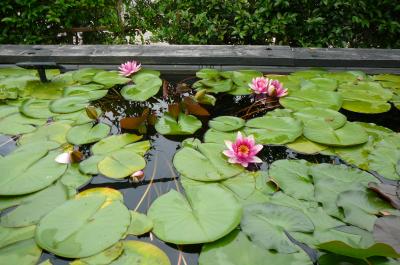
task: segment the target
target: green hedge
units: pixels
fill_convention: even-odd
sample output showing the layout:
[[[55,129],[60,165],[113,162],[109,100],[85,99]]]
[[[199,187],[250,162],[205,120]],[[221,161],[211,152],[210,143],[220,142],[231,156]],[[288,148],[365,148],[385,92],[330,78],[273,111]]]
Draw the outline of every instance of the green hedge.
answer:
[[[108,31],[84,33],[84,43],[124,43],[124,36],[134,36],[136,32],[152,31],[155,41],[164,41],[176,44],[272,44],[275,40],[275,44],[305,47],[313,46],[322,47],[361,47],[400,48],[400,2],[391,0],[245,0],[135,0],[56,0],[52,1],[36,0],[2,0],[0,6],[0,43],[25,43],[32,44],[71,43],[71,35],[58,37],[58,34],[74,27],[87,27],[106,26]],[[120,21],[117,10],[118,3],[126,5],[125,22]]]

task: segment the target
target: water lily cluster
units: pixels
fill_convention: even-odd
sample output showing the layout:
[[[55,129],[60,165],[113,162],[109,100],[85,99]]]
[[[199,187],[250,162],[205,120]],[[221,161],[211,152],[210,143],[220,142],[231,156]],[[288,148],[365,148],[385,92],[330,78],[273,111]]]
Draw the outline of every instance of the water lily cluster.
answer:
[[[138,62],[134,60],[130,61],[128,61],[124,63],[121,64],[119,68],[120,71],[119,72],[121,76],[123,76],[128,77],[137,72],[141,69],[141,64]]]
[[[263,77],[259,77],[252,79],[252,81],[249,85],[255,94],[262,94],[266,95],[270,97],[274,97],[278,98],[286,96],[288,93],[287,89],[284,88],[282,83],[277,80],[275,80]]]
[[[235,142],[233,142],[226,140],[225,145],[229,148],[222,153],[227,156],[230,163],[239,164],[244,167],[248,167],[249,163],[262,163],[262,160],[256,156],[262,149],[264,145],[256,144],[253,135],[247,136],[249,137],[244,137],[239,131]]]

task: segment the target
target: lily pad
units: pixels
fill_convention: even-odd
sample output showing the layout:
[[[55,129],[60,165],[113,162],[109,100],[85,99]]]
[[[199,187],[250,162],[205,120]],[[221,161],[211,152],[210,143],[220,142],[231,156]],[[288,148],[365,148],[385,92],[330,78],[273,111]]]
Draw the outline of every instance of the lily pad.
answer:
[[[83,173],[79,171],[79,164],[74,163],[76,164],[69,164],[68,168],[59,181],[67,188],[69,197],[71,197],[76,194],[77,189],[88,183],[91,179],[90,175],[83,174]]]
[[[50,123],[44,126],[40,127],[31,133],[23,135],[18,141],[18,145],[25,145],[34,142],[38,142],[49,141],[59,143],[60,145],[67,142],[66,137],[67,132],[71,127],[71,121],[57,121],[59,122]]]
[[[219,116],[209,121],[209,127],[219,131],[226,132],[237,130],[241,128],[245,125],[245,121],[242,119],[237,117],[231,116]]]
[[[291,232],[314,232],[314,225],[310,219],[300,211],[293,208],[272,204],[253,204],[255,205],[250,205],[245,208],[241,224],[242,231],[257,245],[264,249],[271,250],[275,250],[281,253],[291,253],[298,252],[298,247],[293,244],[285,234],[284,231]]]
[[[104,157],[98,164],[98,169],[100,173],[106,176],[111,178],[120,179],[128,176],[135,172],[144,168],[146,164],[146,162],[143,157],[134,152],[124,150],[120,150],[111,153]]]
[[[308,139],[315,142],[322,144],[334,146],[349,146],[356,145],[364,143],[368,141],[368,135],[364,129],[359,125],[350,122],[346,122],[344,126],[338,129],[333,129],[332,127],[328,126],[326,122],[322,122],[317,120],[307,122],[304,128],[304,136]]]
[[[28,239],[33,238],[36,227],[37,226],[29,226],[18,228],[12,228],[0,226],[0,249],[23,240],[27,240]]]
[[[2,134],[11,135],[24,134],[32,132],[37,128],[35,127],[39,125],[43,125],[46,123],[46,119],[36,119],[25,116],[19,113],[15,113],[9,115],[2,118],[0,118],[0,133]]]
[[[16,264],[33,265],[37,264],[42,252],[40,248],[38,247],[33,239],[28,239],[26,240],[19,241],[15,243],[0,249],[0,260],[5,264]]]
[[[93,76],[93,77],[92,81],[103,85],[107,88],[113,87],[114,86],[118,84],[124,84],[130,81],[131,79],[120,76],[118,72],[112,71],[102,71],[97,73]]]
[[[216,181],[226,179],[235,176],[244,171],[244,168],[238,165],[230,164],[227,159],[223,154],[224,146],[219,144],[209,143],[204,143],[199,145],[197,150],[189,147],[185,147],[178,151],[174,156],[173,163],[178,172],[184,176],[195,180],[206,181]]]
[[[255,118],[247,121],[244,131],[246,135],[254,135],[257,143],[266,144],[285,144],[293,141],[298,138],[302,134],[303,130],[301,122],[292,118],[288,117],[273,117],[265,116],[263,117]]]
[[[28,117],[34,118],[49,119],[47,118],[57,115],[49,110],[49,106],[51,102],[50,100],[44,100],[31,98],[23,102],[23,103],[20,108],[21,113]]]
[[[128,85],[124,87],[121,91],[121,95],[127,100],[136,101],[145,101],[152,97],[156,95],[160,89],[162,85],[162,81],[158,76],[151,73],[144,72],[140,72],[135,74],[132,79],[134,83],[133,85]]]
[[[392,139],[399,144],[393,144],[388,136],[381,141],[376,144],[374,149],[371,152],[368,158],[369,162],[369,169],[376,171],[381,175],[388,179],[396,180],[400,180],[400,173],[397,169],[398,161],[400,161],[400,149],[399,145],[400,143],[399,138],[393,137]]]
[[[87,113],[86,109],[81,110],[76,112],[62,114],[58,114],[58,115],[52,118],[56,121],[64,120],[65,121],[70,121],[72,125],[79,125],[88,123],[93,121],[93,118],[89,117]],[[102,112],[100,108],[95,108],[96,115],[97,117],[101,116]]]
[[[342,98],[340,94],[336,92],[327,91],[312,89],[305,90],[299,90],[291,91],[287,97],[280,98],[279,103],[286,108],[298,111],[308,107],[312,107],[327,108],[332,109],[337,111],[341,108],[342,104]]]
[[[195,116],[191,115],[187,115],[182,113],[180,113],[177,120],[172,116],[168,113],[166,113],[156,121],[155,127],[158,133],[165,135],[189,135],[194,134],[197,130],[201,128],[202,124],[200,120],[198,120]]]
[[[328,125],[334,129],[337,129],[341,127],[345,124],[347,120],[346,116],[336,111],[330,109],[318,108],[306,108],[294,113],[295,118],[299,119],[300,120],[305,124],[310,121],[315,120],[323,121],[324,122]]]
[[[286,145],[289,148],[299,153],[310,154],[315,154],[327,149],[328,147],[324,145],[323,145],[313,142],[302,136],[301,136],[294,141]]]
[[[95,255],[88,257],[76,260],[70,263],[70,265],[104,265],[109,264],[115,260],[119,257],[120,257],[123,252],[124,248],[124,242],[120,241],[103,251]]]
[[[64,173],[66,169],[66,165],[55,162],[55,158],[59,153],[56,151],[49,151],[49,146],[43,145],[42,141],[23,148],[21,147],[0,160],[0,168],[5,172],[0,179],[0,195],[22,195],[40,190],[50,185]]]
[[[118,150],[123,147],[135,142],[141,139],[143,137],[138,135],[125,133],[126,134],[114,135],[110,136],[101,140],[94,145],[92,146],[91,150],[93,154],[97,155],[110,153],[110,152]]]
[[[152,230],[153,226],[153,222],[149,217],[144,214],[134,211],[130,211],[131,215],[131,223],[128,229],[127,234],[134,235],[139,236],[137,235],[142,235]]]
[[[35,239],[39,246],[62,257],[73,258],[87,257],[93,255],[102,251],[116,243],[123,235],[126,231],[130,222],[130,215],[128,209],[119,201],[107,202],[107,198],[102,195],[91,195],[68,201],[55,209],[43,218],[39,222],[36,232]]]
[[[89,104],[89,100],[87,97],[77,96],[72,96],[70,97],[63,97],[58,99],[54,101],[50,104],[50,109],[52,112],[59,113],[69,113],[78,111],[84,109]]]
[[[367,91],[361,90],[341,90],[341,94],[343,98],[343,103],[342,107],[347,110],[360,113],[365,113],[369,114],[382,113],[386,112],[390,110],[391,106],[386,100],[382,100],[382,97],[378,94],[372,94]]]
[[[93,126],[92,123],[88,123],[82,125],[76,126],[70,129],[67,134],[66,137],[67,141],[72,144],[77,145],[89,144],[90,143],[96,142],[102,139],[108,135],[111,129],[108,125],[101,123],[97,124]]]
[[[241,207],[233,195],[216,185],[200,185],[188,187],[185,191],[187,198],[176,191],[172,190],[156,199],[150,207],[148,211],[148,216],[153,220],[154,224],[153,232],[158,237],[164,241],[176,244],[195,244],[215,241],[231,232],[240,222],[242,211]]]

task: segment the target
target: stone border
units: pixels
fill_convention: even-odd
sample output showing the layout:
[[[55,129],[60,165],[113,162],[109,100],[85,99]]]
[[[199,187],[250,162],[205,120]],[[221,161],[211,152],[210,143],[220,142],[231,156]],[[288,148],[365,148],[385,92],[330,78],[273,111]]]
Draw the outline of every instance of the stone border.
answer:
[[[113,69],[122,62],[131,59],[137,60],[147,67],[173,73],[192,73],[201,68],[209,67],[221,69],[233,69],[252,68],[267,72],[279,72],[283,73],[311,67],[323,67],[333,70],[360,70],[370,73],[400,73],[400,49],[353,49],[323,48],[293,48],[286,46],[262,46],[194,45],[81,45],[0,45],[0,66],[10,65],[20,62],[54,62],[62,65],[67,68],[74,69],[91,65],[108,69]]]

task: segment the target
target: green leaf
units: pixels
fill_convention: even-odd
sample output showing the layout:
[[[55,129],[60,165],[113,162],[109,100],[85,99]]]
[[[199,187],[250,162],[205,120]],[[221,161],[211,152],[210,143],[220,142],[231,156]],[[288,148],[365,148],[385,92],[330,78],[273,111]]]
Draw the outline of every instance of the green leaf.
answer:
[[[286,145],[289,148],[295,151],[295,152],[307,154],[315,154],[327,149],[328,148],[327,146],[316,143],[309,140],[303,136],[301,136],[294,141]]]
[[[235,176],[244,171],[243,167],[229,163],[227,157],[223,155],[224,146],[219,144],[209,143],[199,144],[197,150],[189,147],[185,147],[178,151],[174,156],[173,163],[177,171],[184,176],[195,180],[206,181],[214,181],[226,179]]]
[[[5,174],[2,174],[0,181],[0,195],[22,195],[40,190],[50,185],[64,173],[66,169],[66,165],[55,162],[55,158],[59,153],[56,151],[49,151],[49,146],[43,145],[43,142],[38,142],[33,144],[18,148],[11,153],[0,160],[0,167]]]
[[[107,125],[102,123],[99,123],[93,126],[92,122],[85,124],[73,127],[67,132],[66,138],[69,143],[76,145],[80,145],[87,144],[99,141],[100,140],[107,136],[110,132],[111,128]]]
[[[118,84],[124,84],[130,81],[130,79],[119,75],[119,73],[115,71],[103,71],[96,73],[93,78],[92,81],[103,85],[107,88],[112,87]]]
[[[159,238],[164,241],[176,244],[193,244],[211,242],[223,237],[236,228],[240,221],[242,210],[240,205],[232,194],[215,185],[201,185],[189,187],[185,189],[187,198],[176,191],[172,190],[156,199],[150,207],[148,211],[148,216],[153,220],[154,224],[153,232]]]
[[[149,217],[144,214],[134,211],[130,211],[131,215],[131,222],[127,232],[127,234],[131,235],[135,235],[138,236],[147,233],[152,230],[153,226],[153,222]]]
[[[359,125],[350,122],[346,122],[344,126],[338,129],[334,129],[325,122],[314,120],[306,123],[304,127],[304,136],[308,139],[315,142],[322,144],[333,146],[350,146],[355,145],[362,144],[368,141],[368,135],[364,129]]]
[[[110,178],[119,179],[126,177],[130,175],[135,172],[144,168],[146,164],[146,162],[143,157],[139,155],[134,152],[124,150],[121,150],[110,153],[101,160],[99,162],[97,166],[100,173]]]
[[[338,83],[337,80],[331,79],[330,78],[314,77],[316,78],[312,78],[301,83],[301,89],[317,89],[329,91],[335,91],[337,87]]]
[[[209,127],[219,131],[226,132],[237,130],[241,128],[245,125],[245,121],[242,119],[237,117],[231,116],[219,116],[209,121]]]
[[[381,175],[389,179],[396,180],[400,179],[400,173],[396,170],[397,168],[398,161],[400,161],[400,137],[391,137],[393,138],[386,137],[381,141],[376,144],[374,149],[370,152],[369,159],[370,162],[369,167],[370,169],[376,171]]]
[[[43,125],[46,123],[46,119],[38,119],[30,118],[19,113],[15,113],[9,115],[2,118],[0,116],[0,133],[2,134],[11,135],[24,134],[32,132],[36,129],[35,125]]]
[[[110,136],[101,140],[92,146],[91,150],[93,154],[97,155],[110,153],[110,152],[118,150],[123,147],[133,143],[141,139],[143,137],[138,135],[125,133],[123,134]]]
[[[289,195],[295,198],[300,199],[308,200],[312,201],[315,200],[314,195],[314,188],[311,177],[309,175],[309,163],[304,160],[277,160],[272,163],[269,170],[269,176],[272,181],[277,184],[279,188]]]
[[[23,240],[27,240],[28,239],[33,238],[36,227],[37,226],[29,226],[18,228],[12,228],[0,226],[0,249],[5,247]]]
[[[298,247],[293,244],[284,233],[284,231],[291,232],[314,232],[314,226],[311,220],[299,210],[284,206],[266,203],[268,204],[254,204],[245,207],[243,217],[241,221],[241,227],[243,232],[248,236],[249,236],[253,243],[267,250],[275,250],[280,253],[291,253],[298,252]]]
[[[220,76],[220,72],[218,70],[214,69],[210,69],[204,68],[206,69],[202,69],[196,72],[196,77],[202,79],[215,79],[219,77]]]
[[[12,210],[1,216],[0,223],[2,226],[11,227],[22,227],[37,224],[41,218],[58,206],[64,203],[68,199],[68,195],[66,189],[58,182],[36,193],[24,196],[12,197],[7,197],[3,199],[8,201],[9,206],[16,206]]]
[[[25,145],[34,142],[38,142],[49,141],[59,143],[60,145],[67,142],[66,137],[67,132],[71,128],[70,121],[57,121],[59,122],[54,122],[38,128],[31,133],[23,135],[18,141],[18,145]]]
[[[63,114],[59,114],[52,118],[56,121],[64,120],[65,121],[70,121],[72,125],[79,125],[88,123],[93,121],[93,119],[88,116],[86,110],[87,109],[85,109],[75,112]],[[100,108],[95,108],[96,112],[98,117],[101,116],[102,112]]]
[[[70,258],[78,258],[91,256],[102,251],[116,243],[123,235],[126,231],[130,222],[130,215],[128,209],[118,200],[109,201],[106,196],[100,195],[90,195],[68,201],[55,209],[43,218],[40,221],[36,231],[35,239],[39,246],[48,251],[60,256]]]
[[[367,248],[358,248],[350,246],[344,242],[338,241],[327,242],[319,245],[319,248],[333,253],[345,256],[363,259],[370,257],[377,256],[383,256],[388,257],[399,258],[400,254],[395,251],[392,247],[383,243],[376,243],[371,246]]]
[[[20,108],[21,113],[28,117],[35,118],[47,119],[56,115],[56,114],[52,112],[49,110],[49,106],[51,102],[50,100],[44,100],[31,98],[23,102]]]
[[[120,257],[123,252],[124,248],[124,242],[120,241],[103,251],[95,255],[80,259],[78,259],[70,263],[70,265],[98,265],[109,264],[115,260],[119,257]]]
[[[341,127],[345,124],[347,120],[346,116],[336,111],[330,109],[318,108],[306,108],[294,113],[295,118],[296,118],[300,120],[305,124],[310,121],[315,120],[322,121],[334,129],[337,129]]]
[[[301,122],[292,118],[288,117],[273,117],[265,116],[263,117],[255,118],[247,121],[244,131],[246,135],[254,135],[255,139],[257,143],[266,144],[283,144],[287,143],[292,142],[300,136],[301,136],[303,130]]]
[[[200,120],[198,120],[195,116],[191,115],[187,115],[182,113],[179,114],[178,121],[168,113],[163,113],[165,114],[156,121],[155,127],[158,133],[165,135],[189,135],[194,134],[197,130],[201,128],[202,124]]]
[[[279,99],[280,104],[286,108],[293,109],[291,110],[299,111],[305,108],[309,107],[330,108],[328,109],[339,110],[342,105],[342,99],[339,93],[335,92],[327,91],[312,89],[308,89],[306,90],[290,91],[288,96]]]
[[[156,95],[160,89],[162,85],[162,80],[156,75],[150,73],[144,72],[140,72],[135,74],[132,79],[135,84],[131,85],[124,86],[121,91],[121,95],[127,100],[134,101],[145,101],[152,97]]]
[[[0,249],[0,260],[5,264],[15,264],[34,265],[38,262],[42,252],[40,248],[38,247],[33,239],[26,239],[28,240],[19,241],[15,243]]]
[[[85,97],[79,96],[74,96],[70,97],[64,97],[53,101],[50,105],[50,109],[52,112],[59,113],[69,113],[78,111],[84,109],[89,103],[89,99]]]
[[[78,188],[79,188],[86,184],[91,180],[91,176],[82,173],[79,169],[79,164],[69,164],[68,168],[59,181],[67,188],[69,196],[70,197],[74,196]]]
[[[342,107],[347,110],[360,113],[374,114],[379,113],[383,113],[389,111],[392,106],[384,100],[382,100],[382,97],[378,94],[375,95],[363,90],[340,90],[341,94],[343,98],[343,103]]]
[[[96,74],[101,72],[105,72],[104,70],[92,68],[83,68],[72,72],[72,76],[73,80],[81,84],[84,84],[92,82],[93,78]]]

